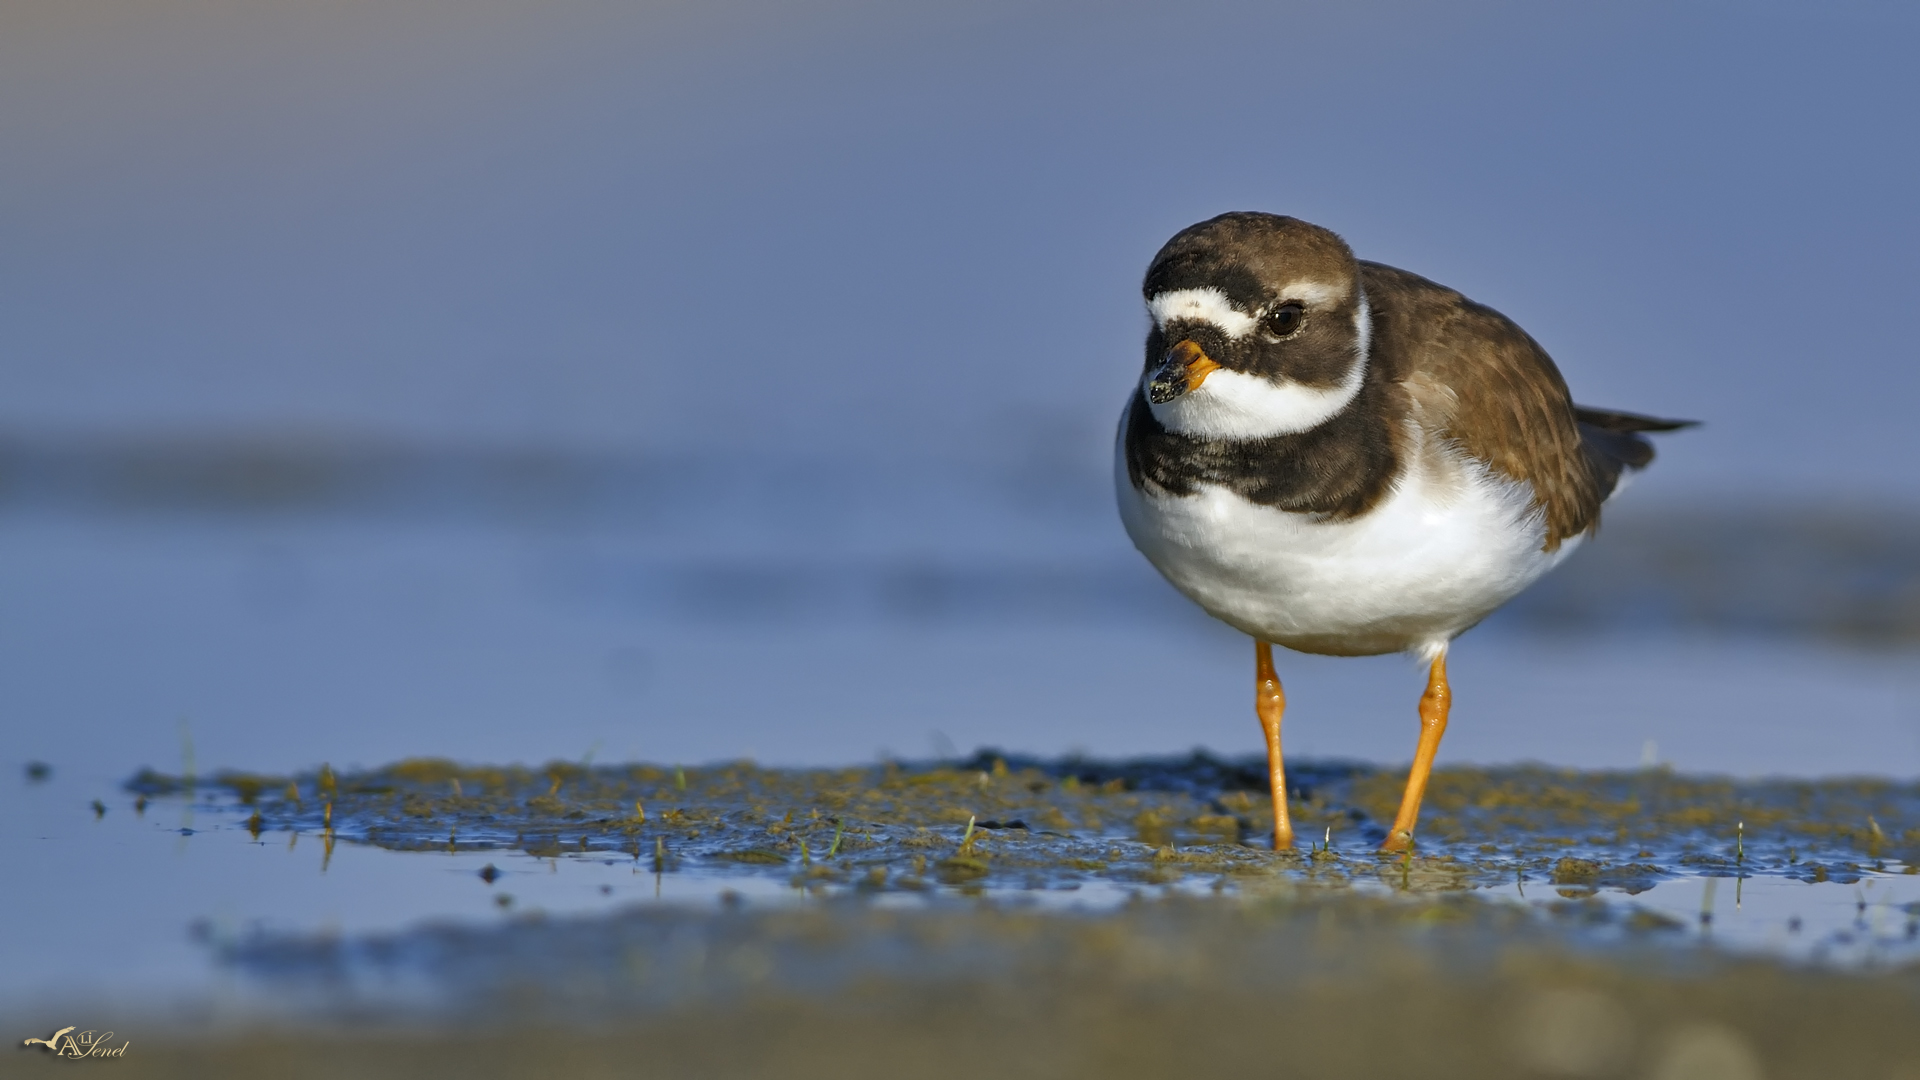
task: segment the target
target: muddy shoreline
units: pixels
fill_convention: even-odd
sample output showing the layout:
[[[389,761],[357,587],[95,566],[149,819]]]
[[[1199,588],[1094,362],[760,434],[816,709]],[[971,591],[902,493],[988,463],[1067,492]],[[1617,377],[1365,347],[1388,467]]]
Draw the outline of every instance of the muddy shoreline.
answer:
[[[478,767],[425,758],[347,774],[324,767],[291,777],[225,772],[200,780],[143,771],[126,785],[137,796],[194,800],[213,811],[244,815],[252,832],[292,831],[395,850],[507,850],[538,857],[616,853],[666,870],[697,867],[836,884],[865,879],[880,889],[978,882],[1032,888],[1096,879],[1157,883],[1190,875],[1369,875],[1410,888],[1461,888],[1519,879],[1572,888],[1612,886],[1631,893],[1666,877],[1775,875],[1810,881],[1848,881],[1895,863],[1920,865],[1920,784],[1877,778],[1749,781],[1682,775],[1665,768],[1607,772],[1529,766],[1440,768],[1432,779],[1413,856],[1393,859],[1375,854],[1404,782],[1398,771],[1353,763],[1305,762],[1290,769],[1289,806],[1303,844],[1277,856],[1264,837],[1272,812],[1261,763],[1206,755],[1111,762],[1035,759],[984,751],[957,763],[892,763],[841,769],[767,769],[745,762],[709,767],[551,763],[542,767]]]
[[[1920,784],[1874,779],[1736,781],[1653,769],[1609,773],[1526,767],[1437,771],[1415,853],[1391,858],[1373,852],[1398,794],[1399,772],[1350,763],[1300,762],[1290,806],[1308,845],[1278,855],[1265,844],[1261,762],[1200,756],[1119,761],[1040,759],[983,751],[964,761],[820,769],[567,764],[480,768],[429,758],[366,771],[196,777],[143,771],[125,786],[143,814],[176,807],[194,829],[243,833],[243,842],[315,845],[322,874],[343,847],[407,853],[425,870],[459,855],[473,890],[493,898],[493,919],[436,920],[387,932],[204,931],[207,954],[266,1008],[237,1023],[149,1028],[116,1068],[140,1076],[501,1076],[560,1069],[568,1075],[885,1076],[1158,1076],[1221,1068],[1297,1076],[1920,1077],[1920,902],[1868,907],[1868,889],[1895,890],[1920,866]],[[1848,965],[1753,955],[1717,945],[1711,902],[1723,889],[1854,889],[1862,898],[1850,924],[1805,929],[1854,942]],[[528,877],[589,869],[636,883],[601,911],[553,915],[518,897]],[[1698,919],[1642,902],[1679,881],[1705,888]],[[647,882],[696,881],[704,903],[646,902]],[[30,1071],[67,1064],[18,1055]]]

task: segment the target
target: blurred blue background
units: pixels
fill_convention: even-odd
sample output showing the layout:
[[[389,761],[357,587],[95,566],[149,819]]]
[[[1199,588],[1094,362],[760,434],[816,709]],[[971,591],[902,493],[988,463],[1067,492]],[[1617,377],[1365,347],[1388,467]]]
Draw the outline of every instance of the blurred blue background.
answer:
[[[1033,752],[1254,752],[1248,644],[1187,607],[1131,551],[1110,507],[1110,429],[1138,368],[1141,270],[1172,231],[1229,208],[1287,212],[1339,230],[1361,255],[1429,275],[1513,316],[1551,351],[1583,403],[1708,421],[1670,439],[1590,550],[1455,649],[1456,717],[1444,758],[1753,772],[1920,772],[1920,481],[1911,411],[1920,391],[1908,315],[1920,278],[1918,15],[1900,5],[606,3],[602,0],[12,0],[0,22],[0,714],[8,757],[110,773],[180,761],[183,720],[202,763],[272,769],[397,758],[838,761],[942,755],[990,743]],[[1393,761],[1411,756],[1419,676],[1403,660],[1286,659],[1295,751]]]

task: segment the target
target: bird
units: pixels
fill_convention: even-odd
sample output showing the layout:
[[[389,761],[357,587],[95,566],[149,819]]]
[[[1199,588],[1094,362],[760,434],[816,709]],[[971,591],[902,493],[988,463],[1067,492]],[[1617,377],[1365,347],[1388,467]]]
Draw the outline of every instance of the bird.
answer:
[[[1450,288],[1396,267],[1358,259],[1339,234],[1293,217],[1245,211],[1222,214],[1177,232],[1152,259],[1141,287],[1149,319],[1143,370],[1121,415],[1116,443],[1115,480],[1121,520],[1134,545],[1179,592],[1255,641],[1255,712],[1265,735],[1276,851],[1293,847],[1281,738],[1286,695],[1274,668],[1272,646],[1338,657],[1406,652],[1427,665],[1418,743],[1401,802],[1380,850],[1398,853],[1412,848],[1420,807],[1452,705],[1445,663],[1451,643],[1565,559],[1599,524],[1602,505],[1655,456],[1646,434],[1678,430],[1696,423],[1578,406],[1549,354],[1514,321]]]

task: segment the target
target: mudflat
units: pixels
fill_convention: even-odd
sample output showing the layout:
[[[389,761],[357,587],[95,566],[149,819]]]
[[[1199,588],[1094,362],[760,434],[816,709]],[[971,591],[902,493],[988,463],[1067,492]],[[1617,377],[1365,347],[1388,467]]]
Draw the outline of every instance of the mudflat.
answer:
[[[1780,1078],[1920,1075],[1920,785],[1889,780],[1741,781],[1649,770],[1451,769],[1436,774],[1414,854],[1373,853],[1397,794],[1398,774],[1362,765],[1311,762],[1295,770],[1291,807],[1310,846],[1275,854],[1260,833],[1268,813],[1259,763],[1206,757],[1128,761],[1038,760],[984,751],[967,761],[816,770],[642,765],[480,768],[422,759],[364,772],[195,778],[143,773],[128,785],[147,800],[190,802],[205,824],[318,839],[328,859],[337,845],[484,853],[473,887],[494,893],[497,919],[423,923],[385,934],[239,933],[208,938],[215,960],[275,1007],[242,1024],[150,1033],[112,1068],[137,1076],[950,1076],[1157,1076],[1226,1071],[1288,1076]],[[514,898],[515,876],[538,866],[621,865],[641,882],[698,879],[709,887],[699,903],[625,900],[601,911],[552,915]],[[72,1065],[38,1052],[15,1057],[34,1071]]]

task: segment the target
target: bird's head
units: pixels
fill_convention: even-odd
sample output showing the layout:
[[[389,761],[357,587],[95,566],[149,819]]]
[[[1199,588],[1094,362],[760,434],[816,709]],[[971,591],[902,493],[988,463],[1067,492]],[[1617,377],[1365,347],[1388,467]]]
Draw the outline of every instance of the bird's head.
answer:
[[[1241,211],[1223,215],[1184,229],[1166,243],[1150,265],[1142,288],[1151,320],[1142,385],[1155,418],[1168,430],[1205,438],[1261,438],[1307,431],[1338,415],[1356,397],[1365,377],[1371,319],[1352,250],[1334,233],[1291,217]]]

